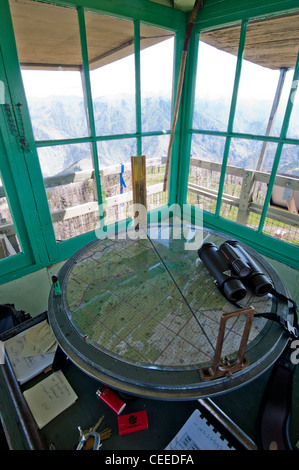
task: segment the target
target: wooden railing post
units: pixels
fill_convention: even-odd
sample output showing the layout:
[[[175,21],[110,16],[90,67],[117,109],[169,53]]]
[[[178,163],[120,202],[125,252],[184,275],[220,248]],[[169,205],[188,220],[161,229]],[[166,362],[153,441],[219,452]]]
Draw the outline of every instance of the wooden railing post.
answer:
[[[249,215],[249,208],[251,200],[251,189],[253,185],[254,181],[254,172],[250,170],[244,170],[240,196],[239,201],[238,211],[237,218],[237,223],[242,224],[246,226]]]
[[[135,218],[134,225],[136,229],[140,225],[147,226],[147,202],[146,179],[146,158],[143,154],[142,156],[132,156],[131,159],[132,183],[133,199],[133,203],[136,209],[138,204],[138,218],[136,218],[136,213],[134,208],[133,212],[135,212],[133,215],[134,220]]]

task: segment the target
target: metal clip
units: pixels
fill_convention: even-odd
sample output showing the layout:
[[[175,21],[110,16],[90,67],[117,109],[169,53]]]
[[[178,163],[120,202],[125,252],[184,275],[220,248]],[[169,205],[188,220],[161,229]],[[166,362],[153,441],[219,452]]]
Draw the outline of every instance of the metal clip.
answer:
[[[299,339],[299,332],[298,328],[295,327],[291,325],[291,323],[287,320],[283,319],[285,318],[280,318],[280,322],[284,329],[293,337],[297,339],[298,337]]]
[[[92,450],[99,450],[101,446],[100,437],[99,433],[93,431],[85,433],[82,432],[80,428],[79,429],[81,437],[81,438],[77,447],[76,450],[82,450],[88,439],[93,438],[94,438],[94,442]]]

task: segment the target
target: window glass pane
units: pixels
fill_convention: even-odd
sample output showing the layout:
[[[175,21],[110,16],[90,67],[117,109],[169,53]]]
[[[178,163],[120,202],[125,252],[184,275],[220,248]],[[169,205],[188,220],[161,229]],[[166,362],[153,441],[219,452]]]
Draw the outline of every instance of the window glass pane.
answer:
[[[23,81],[32,122],[34,135],[36,140],[53,140],[88,136],[88,132],[81,78],[82,60],[77,13],[75,9],[63,8],[52,5],[26,1],[19,2],[10,0],[10,5]]]
[[[275,155],[277,144],[251,140],[243,139],[232,139],[230,146],[221,204],[220,215],[225,218],[250,227],[256,230],[259,224],[262,209],[267,191],[269,178]],[[255,171],[259,160],[260,160],[259,171]]]
[[[279,135],[290,87],[290,78],[285,76],[286,70],[295,66],[298,49],[298,42],[295,38],[298,27],[298,15],[291,15],[287,17],[282,17],[250,22],[247,29],[243,62],[242,67],[234,127],[234,131],[238,132],[265,135]]]
[[[136,155],[136,138],[131,138],[129,139],[114,139],[101,141],[97,143],[99,163],[100,169],[104,167],[113,167],[118,164],[123,164],[127,163],[130,164],[130,160],[131,156]]]
[[[240,34],[240,27],[236,26],[231,28],[226,28],[201,34],[199,43],[197,73],[193,127],[195,129],[200,129],[222,131],[226,131],[227,127],[234,82],[239,38]]]
[[[277,238],[294,245],[299,245],[299,155],[299,145],[284,145],[282,151],[276,177],[271,196],[270,204],[267,212],[267,216],[264,223],[263,232]]]
[[[142,152],[146,157],[146,163],[147,171],[146,175],[147,193],[147,206],[149,211],[167,204],[168,202],[168,190],[163,191],[164,179],[166,165],[166,161],[170,136],[168,135],[161,135],[159,136],[153,136],[143,137],[142,142]]]
[[[115,222],[123,220],[131,216],[130,209],[133,203],[132,194],[131,160],[131,156],[137,155],[136,139],[130,139],[110,140],[98,142],[97,147],[98,145],[99,164],[101,175],[102,192],[105,210],[105,224],[108,225]]]
[[[0,178],[0,259],[6,258],[14,255],[22,251],[18,238],[12,216],[10,208],[3,184]]]
[[[196,206],[200,206],[203,210],[215,213],[220,177],[225,141],[224,137],[196,134],[192,135],[191,153],[189,173],[187,199],[187,203]]]
[[[133,22],[92,13],[86,12],[85,17],[91,86],[95,119],[96,134],[100,136],[135,132],[136,128],[135,121],[135,74],[134,51],[134,26]]]
[[[163,40],[164,37],[168,38],[172,33],[143,25],[141,25],[140,36],[141,34],[141,94],[142,104],[141,108],[142,124],[142,132],[162,130],[167,130],[171,128],[171,107],[172,89],[174,42],[173,38]],[[150,40],[163,41],[148,47],[147,45]]]
[[[96,229],[99,225],[98,205],[97,201],[95,188],[94,173],[92,169],[92,162],[89,144],[73,144],[71,145],[45,147],[38,149],[39,158],[43,174],[47,197],[57,241],[62,241]]]
[[[292,81],[294,72],[293,68],[288,70],[282,70],[279,75],[285,74],[284,81],[281,93],[280,99],[277,110],[274,120],[273,127],[272,132],[271,130],[270,135],[279,136],[281,132],[284,116],[290,91],[292,86]],[[295,127],[293,122],[289,128],[293,137],[296,135],[297,125]],[[268,120],[268,127],[270,124]]]

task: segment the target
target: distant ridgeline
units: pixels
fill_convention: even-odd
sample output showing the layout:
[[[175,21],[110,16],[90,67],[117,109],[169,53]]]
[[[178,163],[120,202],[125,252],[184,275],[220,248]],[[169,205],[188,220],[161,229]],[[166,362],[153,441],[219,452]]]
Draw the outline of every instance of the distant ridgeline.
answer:
[[[88,136],[83,100],[79,97],[50,97],[29,100],[30,111],[36,140],[57,140]],[[132,96],[123,95],[106,98],[98,98],[94,100],[94,107],[97,136],[104,135],[135,133],[135,102]],[[91,167],[90,148],[88,143],[40,148],[38,152],[44,176],[52,176],[56,174],[83,170]],[[212,131],[226,131],[229,106],[224,100],[196,101],[193,128]],[[238,106],[233,130],[240,133],[246,127],[246,133],[260,135],[266,127],[269,116],[265,110],[270,108],[268,103],[245,101]],[[143,98],[142,107],[142,132],[170,129],[170,119],[171,101],[163,96]],[[98,148],[101,167],[129,161],[131,155],[136,155],[136,143],[134,139],[99,141]],[[261,150],[262,142],[249,139],[232,139],[229,156],[229,164],[245,168],[254,169]],[[194,134],[192,142],[192,157],[221,162],[224,148],[225,138],[216,136]],[[299,176],[299,146],[286,146],[282,154],[278,173]],[[150,158],[166,156],[169,136],[144,137],[142,153]],[[269,143],[263,170],[270,171],[276,148],[276,143]],[[278,115],[276,121],[280,124],[272,130],[275,137],[279,135],[282,118]],[[288,137],[299,139],[294,126],[289,129]],[[299,116],[293,122],[299,121]]]

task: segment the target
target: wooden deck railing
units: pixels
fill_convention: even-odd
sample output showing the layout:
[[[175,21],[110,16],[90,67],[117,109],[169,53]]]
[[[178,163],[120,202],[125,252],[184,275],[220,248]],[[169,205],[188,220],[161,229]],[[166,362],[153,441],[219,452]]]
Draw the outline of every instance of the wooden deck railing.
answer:
[[[83,216],[94,215],[96,220],[99,208],[96,196],[97,193],[95,185],[95,174],[93,169],[86,170],[48,177],[44,177],[44,183],[48,199],[53,225],[64,222]],[[101,168],[100,172],[102,187],[102,194],[105,195],[105,202],[104,206],[106,211],[121,207],[124,213],[127,206],[133,202],[133,194],[130,188],[131,170],[131,162],[124,164],[124,177],[127,187],[121,195],[119,191],[119,175],[122,169],[120,164],[115,165],[108,167]],[[151,169],[161,172],[160,183],[148,185],[147,189],[148,205],[148,211],[155,207],[154,196],[158,196],[163,194],[163,173],[167,157],[147,159],[147,170],[150,175]],[[69,201],[66,201],[66,207],[56,208],[59,204],[53,202],[54,197],[62,199],[66,199],[74,186],[80,187],[84,182],[88,184],[90,189],[90,200],[85,202],[79,201],[79,196],[74,198],[78,201],[73,204]],[[0,224],[0,234],[4,234],[17,248],[16,237],[16,230],[12,221]],[[5,197],[4,188],[0,185],[0,199]],[[105,223],[111,223],[114,215],[110,215]],[[112,177],[115,177],[112,183],[107,180]],[[114,192],[112,186],[118,186]],[[74,236],[80,234],[74,232]],[[114,184],[117,179],[117,185]],[[61,187],[61,193],[58,192]]]
[[[231,181],[231,185],[235,191],[229,190],[229,184],[224,183],[224,191],[222,197],[222,207],[226,206],[235,207],[235,222],[245,225],[249,225],[249,219],[252,214],[261,215],[263,207],[263,203],[270,178],[270,173],[241,168],[236,166],[228,165],[226,169],[226,180],[230,175]],[[299,217],[298,213],[299,187],[299,178],[285,175],[276,175],[272,196],[278,194],[279,204],[283,207],[278,207],[277,202],[273,196],[267,212],[267,225],[272,221],[277,222],[269,232],[274,236],[281,238],[281,232],[279,227],[284,225],[283,234],[285,236],[288,230],[293,231],[291,243],[299,244]],[[198,200],[214,200],[216,205],[221,168],[221,163],[212,162],[195,158],[190,158],[190,173],[188,187],[188,194],[198,195]],[[192,197],[187,199],[192,203]],[[204,180],[204,185],[200,182]]]
[[[44,182],[49,202],[53,224],[69,221],[78,217],[96,214],[98,210],[98,202],[96,198],[94,171],[93,169],[76,172],[44,178]],[[236,167],[228,164],[226,174],[231,177],[230,187],[234,187],[234,191],[227,190],[228,185],[224,185],[222,204],[236,209],[235,221],[241,224],[248,224],[250,214],[260,215],[263,208],[263,200],[270,177],[269,173]],[[299,195],[299,178],[289,176],[277,175],[275,181],[275,188],[280,188],[280,197],[285,204],[285,210],[270,205],[267,214],[268,218],[291,227],[295,230],[295,243],[299,242],[299,221],[297,199]],[[188,194],[202,199],[216,202],[218,193],[217,183],[218,185],[221,169],[221,163],[211,162],[203,159],[191,158],[190,163],[190,172],[188,186]],[[130,183],[131,163],[124,164],[124,175],[127,186],[126,190],[120,195],[119,190],[119,174],[121,170],[121,164],[100,169],[102,188],[106,193],[105,202],[106,212],[117,207],[127,207],[132,203],[133,197]],[[85,182],[89,185],[90,200],[72,204],[69,200],[65,207],[59,208],[50,200],[55,191],[59,193],[59,188],[63,189],[67,195],[70,188]],[[148,185],[147,189],[148,203],[148,211],[155,207],[151,198],[158,196],[166,198],[163,192],[163,179],[166,157],[147,160],[147,173],[161,171],[160,182]],[[16,230],[11,220],[6,223],[0,224],[0,232],[16,249]],[[4,189],[0,185],[0,198],[5,197]],[[260,201],[257,195],[257,184],[264,188],[259,191]],[[117,185],[115,192],[111,190],[116,181]],[[114,182],[108,179],[115,177]],[[75,194],[74,200],[78,201]],[[193,202],[188,198],[188,202]]]
[[[238,197],[224,192],[222,200],[227,203],[235,205],[238,209],[237,222],[244,224],[248,218],[249,212],[261,213],[263,205],[252,201],[252,196],[254,189],[254,184],[259,182],[268,185],[270,178],[270,173],[240,168],[235,166],[227,165],[226,174],[241,178],[242,182],[240,194]],[[286,209],[292,209],[283,211],[270,205],[268,211],[268,215],[272,218],[299,226],[299,221],[298,212],[295,201],[296,197],[299,192],[299,178],[288,176],[277,175],[275,181],[275,187],[280,187],[286,189],[285,203]],[[210,161],[191,158],[190,163],[190,167],[195,167],[216,172],[220,175],[221,169],[221,163],[210,162]],[[219,191],[188,182],[188,190],[194,193],[216,199]]]

